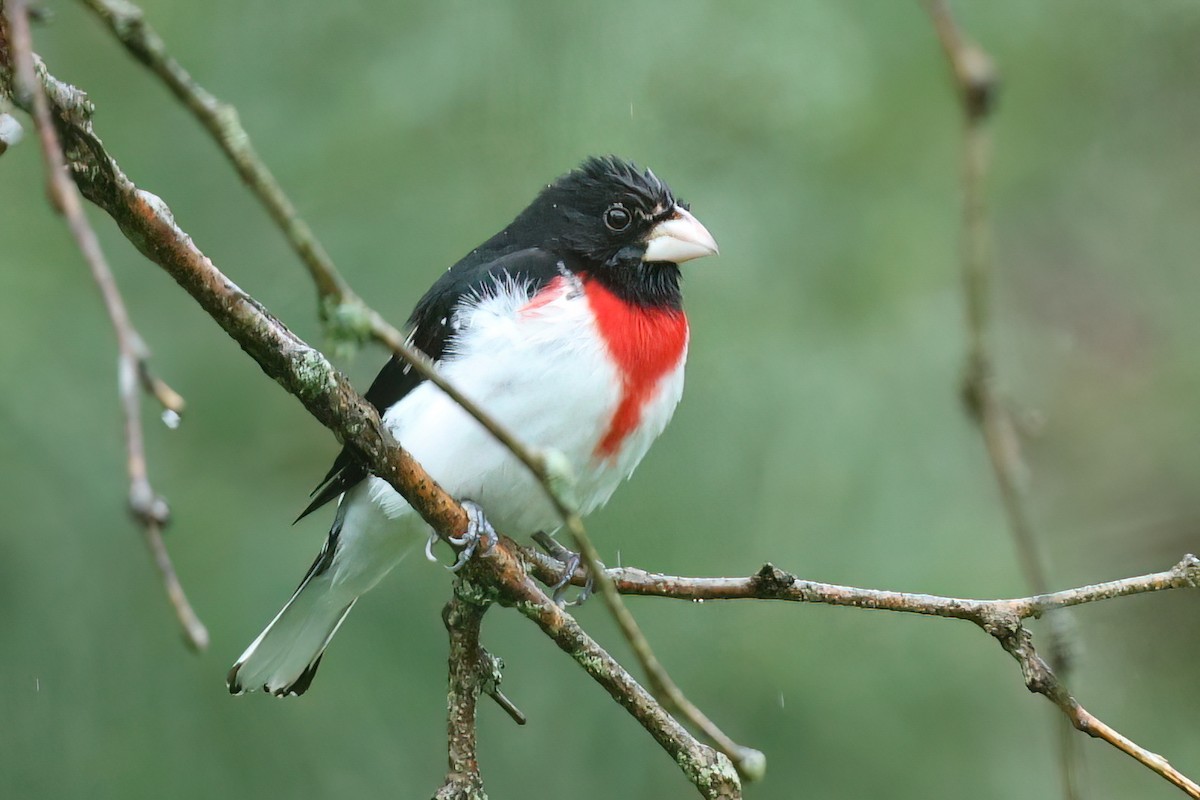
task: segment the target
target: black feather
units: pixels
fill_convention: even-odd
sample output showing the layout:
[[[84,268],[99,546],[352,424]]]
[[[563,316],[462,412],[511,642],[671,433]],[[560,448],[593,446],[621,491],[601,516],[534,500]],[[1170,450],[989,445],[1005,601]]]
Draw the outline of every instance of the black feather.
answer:
[[[303,694],[310,686],[323,657],[323,651],[313,662],[308,665],[293,683],[274,692],[277,697],[285,697],[290,695],[299,696]],[[268,687],[264,686],[263,691],[270,691]]]

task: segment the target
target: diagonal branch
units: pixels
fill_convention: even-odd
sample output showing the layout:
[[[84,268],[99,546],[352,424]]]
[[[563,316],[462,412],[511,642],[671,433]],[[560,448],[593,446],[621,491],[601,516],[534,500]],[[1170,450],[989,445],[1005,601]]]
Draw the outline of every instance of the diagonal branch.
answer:
[[[355,295],[252,145],[234,107],[220,101],[200,85],[169,53],[162,39],[146,21],[143,10],[127,0],[84,0],[133,56],[160,77],[216,141],[246,183],[263,204],[309,270],[320,296],[322,317],[339,332],[361,339],[368,335],[384,345],[426,379],[435,384],[479,422],[537,478],[556,509],[589,570],[598,577],[600,593],[648,676],[658,698],[690,721],[734,761],[744,778],[759,779],[766,769],[763,753],[737,744],[688,700],[653,653],[652,647],[617,593],[607,584],[597,552],[569,496],[570,477],[556,465],[553,455],[529,448],[470,399],[464,396],[438,374],[432,363],[380,315]]]
[[[123,416],[129,483],[129,509],[139,523],[169,599],[189,645],[199,651],[208,647],[209,634],[189,603],[175,571],[161,533],[170,518],[166,501],[154,492],[147,475],[141,416],[141,390],[149,392],[176,418],[183,409],[183,399],[148,369],[148,349],[132,324],[98,240],[83,211],[78,190],[67,174],[63,154],[51,117],[51,110],[37,73],[31,45],[28,12],[25,0],[9,0],[7,7],[9,57],[14,68],[17,99],[31,107],[46,166],[48,191],[55,209],[66,218],[70,230],[93,276],[116,334],[119,355],[118,384]]]
[[[1133,758],[1174,785],[1192,798],[1200,798],[1200,785],[1177,770],[1163,757],[1140,746],[1088,712],[1065,688],[1052,669],[1035,651],[1030,633],[1014,619],[1000,619],[985,628],[1020,665],[1026,686],[1030,691],[1044,695],[1064,713],[1067,719],[1077,730],[1104,741]],[[1194,566],[1198,563],[1194,557],[1189,556]],[[1191,585],[1197,585],[1194,576]]]

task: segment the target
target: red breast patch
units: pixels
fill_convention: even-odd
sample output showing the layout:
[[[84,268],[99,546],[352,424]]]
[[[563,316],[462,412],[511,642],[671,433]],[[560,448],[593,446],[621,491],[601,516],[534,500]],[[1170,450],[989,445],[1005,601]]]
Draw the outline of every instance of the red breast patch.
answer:
[[[615,456],[626,436],[635,429],[640,421],[643,407],[654,395],[661,379],[678,365],[687,343],[688,325],[682,310],[640,307],[621,300],[596,281],[588,279],[585,283],[586,296],[596,320],[599,332],[620,372],[622,383],[621,398],[607,430],[596,447],[595,455],[604,458]]]

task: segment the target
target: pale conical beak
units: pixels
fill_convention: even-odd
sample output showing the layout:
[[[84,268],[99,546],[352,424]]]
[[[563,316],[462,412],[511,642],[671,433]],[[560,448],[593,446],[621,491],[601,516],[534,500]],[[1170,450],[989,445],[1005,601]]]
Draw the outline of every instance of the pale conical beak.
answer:
[[[676,206],[672,217],[659,223],[652,228],[646,238],[647,245],[645,253],[641,259],[645,262],[668,262],[679,264],[693,259],[719,253],[718,246],[709,231],[690,213],[681,207]]]

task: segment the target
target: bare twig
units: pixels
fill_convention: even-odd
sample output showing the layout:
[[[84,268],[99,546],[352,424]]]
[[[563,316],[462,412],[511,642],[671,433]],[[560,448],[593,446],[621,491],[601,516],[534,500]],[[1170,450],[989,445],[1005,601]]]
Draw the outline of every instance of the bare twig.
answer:
[[[1021,620],[1039,617],[1057,610],[1122,597],[1169,590],[1200,588],[1200,559],[1190,554],[1169,570],[1044,594],[1012,599],[983,600],[860,588],[800,579],[769,564],[753,575],[745,577],[685,577],[666,575],[628,567],[608,569],[607,573],[618,590],[624,594],[662,597],[687,601],[753,599],[778,600],[901,612],[966,620],[985,626],[1000,616]]]
[[[219,101],[199,84],[170,56],[162,40],[145,19],[143,10],[126,0],[84,0],[134,56],[158,75],[213,136],[245,181],[267,209],[308,268],[317,288],[326,322],[339,321],[345,333],[346,323],[359,339],[369,334],[450,396],[529,469],[544,488],[589,568],[602,575],[597,553],[573,504],[564,496],[562,475],[555,475],[544,454],[528,447],[469,398],[461,394],[438,374],[432,363],[376,312],[355,295],[253,147],[234,107]],[[736,744],[688,700],[656,658],[649,643],[616,592],[610,591],[601,578],[600,592],[646,672],[657,695],[693,723],[738,765],[738,769],[748,780],[761,777],[766,767],[763,753]]]
[[[999,79],[991,57],[958,27],[946,0],[926,0],[926,7],[953,74],[964,118],[964,139],[962,159],[963,211],[962,273],[968,353],[962,392],[967,407],[981,430],[1023,576],[1032,592],[1043,593],[1049,588],[1048,572],[1022,493],[1021,477],[1025,472],[1018,429],[997,389],[988,335],[991,259],[984,186],[990,158],[990,139],[986,124],[994,105]],[[1066,681],[1073,662],[1072,631],[1064,614],[1049,620],[1050,657],[1056,671]],[[1058,741],[1064,800],[1077,800],[1081,758],[1074,736],[1064,729]]]
[[[167,51],[164,42],[144,18],[144,11],[126,0],[83,0],[105,22],[130,53],[160,77],[209,132],[283,232],[309,270],[321,300],[323,314],[338,306],[346,307],[338,313],[342,322],[357,320],[351,327],[359,338],[370,335],[407,363],[421,376],[436,385],[482,425],[540,479],[546,472],[544,461],[488,415],[477,403],[461,394],[438,373],[429,358],[408,343],[405,336],[357,296],[341,276],[334,263],[252,145],[251,139],[240,123],[235,106],[220,101],[196,82]]]
[[[139,383],[151,392],[172,412],[182,411],[183,399],[164,383],[151,375],[147,363],[148,351],[129,319],[124,303],[96,236],[84,214],[78,190],[67,174],[63,153],[53,123],[50,107],[36,72],[25,0],[7,0],[10,58],[15,70],[17,93],[31,108],[46,164],[48,192],[54,206],[64,217],[100,291],[107,312],[116,334],[119,356],[118,383],[124,422],[130,510],[140,524],[150,551],[187,642],[195,649],[206,649],[209,640],[208,632],[189,604],[162,538],[162,530],[169,520],[168,505],[154,491],[148,479],[144,450]]]
[[[478,404],[460,393],[440,375],[426,356],[408,343],[404,335],[354,294],[309,226],[299,216],[294,206],[254,148],[249,135],[240,124],[236,108],[220,101],[196,82],[168,52],[162,39],[146,21],[142,9],[126,0],[84,0],[134,56],[161,78],[211,135],[282,231],[310,272],[325,310],[332,308],[328,302],[354,307],[357,323],[353,326],[361,336],[369,335],[413,367],[416,372],[436,385],[472,416],[540,478],[546,471],[542,459],[491,418]]]
[[[1104,741],[1133,758],[1174,785],[1193,798],[1200,798],[1200,785],[1177,770],[1163,757],[1142,747],[1118,732],[1083,708],[1061,683],[1050,666],[1035,652],[1029,632],[1014,619],[1000,619],[986,628],[1020,664],[1026,686],[1031,691],[1044,695],[1059,707],[1073,726],[1080,731]],[[1190,557],[1193,569],[1197,565],[1196,558]],[[1194,576],[1191,585],[1197,585]]]

